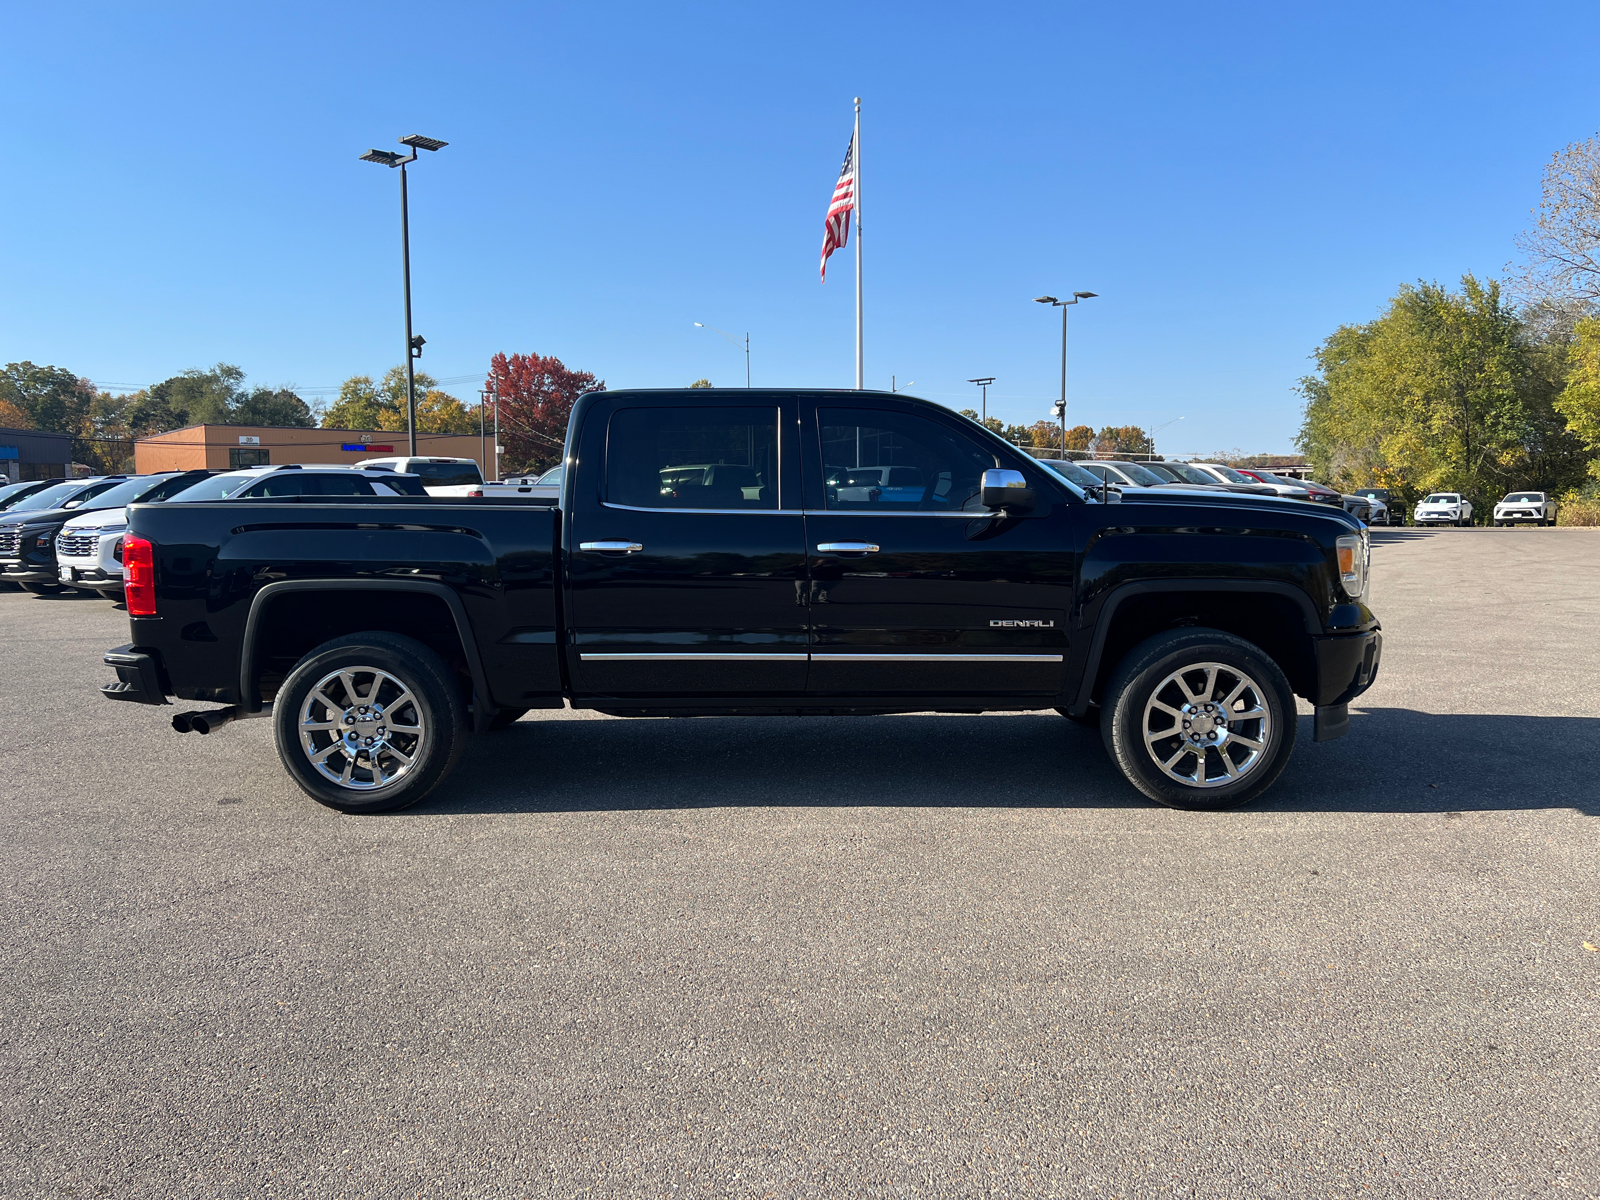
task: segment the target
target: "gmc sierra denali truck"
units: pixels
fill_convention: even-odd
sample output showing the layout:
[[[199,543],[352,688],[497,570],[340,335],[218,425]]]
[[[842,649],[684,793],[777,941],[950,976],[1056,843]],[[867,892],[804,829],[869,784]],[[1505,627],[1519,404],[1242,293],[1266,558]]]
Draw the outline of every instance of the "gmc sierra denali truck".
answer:
[[[131,507],[124,551],[131,642],[105,655],[118,677],[106,697],[163,706],[171,698],[226,706],[178,714],[176,729],[205,733],[235,718],[270,716],[282,764],[312,798],[346,812],[385,812],[417,802],[447,777],[470,733],[487,733],[532,710],[582,707],[621,717],[1050,710],[1099,728],[1106,748],[1131,785],[1158,802],[1193,809],[1229,808],[1261,794],[1283,770],[1296,738],[1296,695],[1314,706],[1314,741],[1346,733],[1348,703],[1374,681],[1382,638],[1369,604],[1366,531],[1337,506],[1211,491],[1083,489],[972,422],[926,400],[864,391],[632,391],[589,393],[571,413],[558,499],[299,496]]]

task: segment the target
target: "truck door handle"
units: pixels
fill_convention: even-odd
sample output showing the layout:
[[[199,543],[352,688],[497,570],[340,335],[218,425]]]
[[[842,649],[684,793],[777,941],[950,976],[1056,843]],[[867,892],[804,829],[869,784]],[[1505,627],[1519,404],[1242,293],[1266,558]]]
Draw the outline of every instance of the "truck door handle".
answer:
[[[880,551],[880,546],[872,543],[849,541],[847,542],[836,542],[822,543],[817,546],[818,552],[826,554],[843,553],[852,553],[861,554],[876,553]]]
[[[645,547],[640,543],[622,540],[601,540],[603,541],[581,542],[579,548],[583,551],[591,552],[631,554],[642,551]]]

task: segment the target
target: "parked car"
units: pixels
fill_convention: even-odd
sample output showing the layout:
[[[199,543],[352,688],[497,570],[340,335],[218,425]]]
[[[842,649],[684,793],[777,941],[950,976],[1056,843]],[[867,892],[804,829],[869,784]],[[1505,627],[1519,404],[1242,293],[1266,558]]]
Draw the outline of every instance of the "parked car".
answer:
[[[1375,507],[1374,502],[1361,495],[1341,494],[1342,506],[1346,512],[1368,525],[1372,524]]]
[[[1053,470],[1085,491],[1086,497],[1090,502],[1115,503],[1120,502],[1122,491],[1120,487],[1108,483],[1104,476],[1086,471],[1083,466],[1071,460],[1049,459],[1036,459],[1039,463]]]
[[[1227,809],[1265,792],[1286,764],[1296,735],[1295,695],[1311,702],[1316,741],[1348,732],[1347,703],[1370,685],[1381,663],[1381,629],[1368,604],[1369,544],[1363,529],[1340,509],[1195,490],[1130,488],[1113,514],[1061,474],[939,405],[892,393],[728,390],[590,392],[572,408],[564,500],[326,497],[277,508],[265,530],[256,504],[133,504],[124,545],[131,638],[105,656],[118,676],[107,698],[162,706],[172,697],[226,706],[178,713],[174,728],[201,732],[269,711],[281,763],[306,794],[340,811],[387,811],[414,803],[440,784],[460,756],[468,730],[485,733],[531,709],[571,706],[624,717],[1050,709],[1098,727],[1118,769],[1145,796],[1180,808]],[[921,487],[895,478],[903,467],[917,470]]]
[[[1220,464],[1200,462],[1190,462],[1185,465],[1210,477],[1215,481],[1237,487],[1242,487],[1259,495],[1277,496],[1281,494],[1278,488],[1269,486],[1247,476],[1232,468]]]
[[[67,481],[38,491],[0,514],[0,579],[20,585],[24,590],[36,594],[53,594],[61,590],[56,574],[54,541],[59,530],[73,514],[97,508],[96,498],[135,476],[116,475]]]
[[[166,472],[134,477],[96,497],[88,511],[80,511],[66,520],[55,539],[55,564],[60,584],[121,600],[123,585],[121,542],[126,529],[126,505],[134,502],[149,503],[166,501],[215,473],[209,470]]]
[[[1521,491],[1509,493],[1494,507],[1493,522],[1496,527],[1512,524],[1530,523],[1554,527],[1557,520],[1556,503],[1543,492]]]
[[[428,495],[441,496],[473,496],[475,489],[479,489],[476,494],[481,495],[484,482],[478,461],[468,458],[400,456],[364,459],[354,464],[357,469],[387,468],[395,472],[420,477]]]
[[[1449,492],[1431,493],[1416,505],[1413,514],[1414,523],[1420,525],[1430,525],[1445,524],[1465,526],[1472,524],[1473,505],[1459,493]]]
[[[1374,502],[1373,518],[1368,524],[1382,524],[1386,526],[1404,523],[1404,511],[1396,502],[1390,489],[1380,488],[1363,488],[1357,490],[1355,494]]]
[[[1225,482],[1185,463],[1169,461],[1152,461],[1139,465],[1170,483],[1247,494],[1260,494],[1262,488],[1253,484],[1238,484]]]
[[[1264,470],[1239,468],[1240,473],[1275,490],[1280,496],[1343,507],[1343,496],[1338,491],[1313,481],[1278,476]]]
[[[67,481],[60,476],[51,479],[13,483],[0,488],[0,513],[4,513],[15,505],[45,489]]]
[[[339,496],[362,497],[404,496],[425,497],[428,493],[422,480],[414,475],[394,472],[386,467],[370,468],[336,465],[306,465],[287,464],[251,467],[217,474],[187,489],[172,499],[181,501],[275,499],[303,497],[308,499]]]

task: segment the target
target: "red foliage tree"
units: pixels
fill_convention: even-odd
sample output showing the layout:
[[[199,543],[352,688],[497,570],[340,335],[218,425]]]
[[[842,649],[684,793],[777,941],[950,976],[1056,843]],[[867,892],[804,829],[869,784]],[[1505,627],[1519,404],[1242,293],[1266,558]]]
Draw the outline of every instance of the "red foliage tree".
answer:
[[[500,398],[500,442],[506,452],[502,459],[503,474],[528,472],[554,465],[560,460],[568,421],[575,400],[587,392],[605,390],[605,384],[589,372],[571,370],[553,356],[496,353],[492,359],[486,383],[491,395]],[[487,415],[493,418],[493,400]]]

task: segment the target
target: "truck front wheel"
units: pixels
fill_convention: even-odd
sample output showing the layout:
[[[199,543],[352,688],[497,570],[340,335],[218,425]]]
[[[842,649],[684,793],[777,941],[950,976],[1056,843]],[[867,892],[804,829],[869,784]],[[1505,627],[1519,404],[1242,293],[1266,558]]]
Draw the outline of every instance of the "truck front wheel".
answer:
[[[388,633],[368,632],[338,638],[314,649],[297,664],[278,693],[273,709],[275,738],[281,761],[300,787],[320,803],[347,813],[376,813],[400,810],[422,799],[438,785],[458,761],[466,736],[465,708],[444,662],[431,649],[412,639]]]
[[[1296,712],[1292,691],[1279,666],[1252,643],[1214,629],[1182,629],[1159,634],[1136,647],[1117,666],[1102,702],[1102,736],[1106,748],[1129,782],[1151,799],[1179,809],[1218,810],[1245,804],[1269,788],[1287,764],[1295,740]]]

